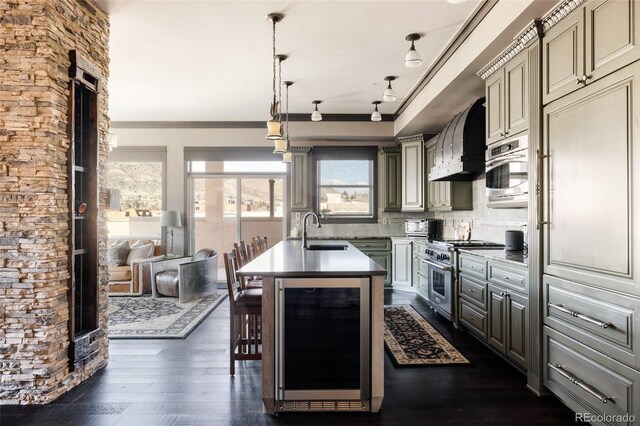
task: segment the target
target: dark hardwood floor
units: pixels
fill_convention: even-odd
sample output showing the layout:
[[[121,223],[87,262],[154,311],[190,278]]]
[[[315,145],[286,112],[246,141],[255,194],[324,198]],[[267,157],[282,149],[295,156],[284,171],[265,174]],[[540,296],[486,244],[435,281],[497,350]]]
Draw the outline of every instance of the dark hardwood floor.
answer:
[[[62,397],[47,406],[0,406],[0,425],[7,425],[243,425],[374,425],[481,424],[486,423],[510,425],[519,424],[557,425],[574,423],[574,414],[553,396],[537,397],[525,388],[526,378],[465,332],[456,330],[446,321],[431,312],[423,302],[414,295],[387,291],[386,304],[411,304],[422,314],[471,361],[471,365],[426,367],[422,368],[395,368],[387,355],[385,363],[385,400],[379,414],[329,413],[284,413],[274,418],[263,414],[260,397],[261,375],[260,363],[255,361],[237,362],[235,377],[229,376],[228,335],[228,302],[223,302],[186,340],[116,340],[110,342],[110,360],[108,366]]]

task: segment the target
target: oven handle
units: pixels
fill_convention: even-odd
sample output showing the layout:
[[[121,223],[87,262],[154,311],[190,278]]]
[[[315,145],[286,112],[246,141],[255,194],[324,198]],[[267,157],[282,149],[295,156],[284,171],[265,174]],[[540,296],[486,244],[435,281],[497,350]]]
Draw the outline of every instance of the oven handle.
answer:
[[[421,260],[421,261],[429,265],[441,270],[445,272],[452,272],[452,267],[450,266],[441,265],[428,260],[422,259]]]
[[[500,161],[494,162],[489,162],[486,164],[486,168],[485,172],[487,172],[495,168],[499,167],[512,161],[518,159],[527,157],[527,154],[519,154],[515,155],[512,155],[504,157]]]

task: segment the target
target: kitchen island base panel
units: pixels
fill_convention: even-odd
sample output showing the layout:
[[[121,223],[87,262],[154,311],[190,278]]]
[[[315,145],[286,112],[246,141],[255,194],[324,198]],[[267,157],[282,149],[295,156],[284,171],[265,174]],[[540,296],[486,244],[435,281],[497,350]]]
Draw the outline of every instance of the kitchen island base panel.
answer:
[[[275,278],[272,276],[263,276],[262,301],[262,368],[263,372],[262,377],[262,396],[265,412],[272,415],[276,414],[275,407],[275,290]]]
[[[372,276],[371,295],[371,408],[371,412],[377,413],[380,409],[384,395],[384,294],[384,276]]]

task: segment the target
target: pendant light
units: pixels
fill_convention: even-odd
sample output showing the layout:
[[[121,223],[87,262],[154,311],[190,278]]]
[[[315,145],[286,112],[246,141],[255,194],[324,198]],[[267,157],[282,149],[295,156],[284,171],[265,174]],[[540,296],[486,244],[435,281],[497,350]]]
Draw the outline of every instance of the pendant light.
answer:
[[[378,110],[378,105],[383,102],[380,101],[374,101],[371,103],[375,105],[375,108],[372,114],[371,115],[371,121],[376,122],[382,121],[382,117],[380,112]]]
[[[285,152],[283,153],[282,160],[283,163],[292,163],[292,153],[290,149],[289,128],[289,87],[294,83],[291,81],[285,81],[284,84],[286,88],[285,105],[285,124],[286,122]]]
[[[286,141],[283,136],[283,132],[284,124],[282,121],[282,116],[280,108],[278,110],[278,120],[281,124],[280,131],[280,139],[273,139],[275,147],[273,153],[276,154],[283,154],[286,150]],[[277,55],[278,65],[278,105],[282,106],[282,96],[281,89],[282,85],[281,81],[282,71],[282,62],[287,59],[287,55]]]
[[[395,80],[397,78],[393,76],[388,76],[383,79],[388,82],[388,86],[386,90],[384,91],[383,96],[383,101],[387,102],[391,102],[396,100],[397,98],[396,94],[391,85],[391,82]]]
[[[273,97],[270,109],[270,119],[267,123],[267,127],[268,131],[266,139],[271,140],[275,140],[282,139],[282,124],[279,115],[279,105],[276,99],[276,62],[277,58],[276,53],[276,24],[284,18],[284,15],[276,13],[272,13],[267,16],[267,20],[272,23],[272,44],[273,72],[272,85]]]
[[[318,107],[319,104],[322,103],[322,100],[315,100],[311,102],[313,103],[311,104],[315,104],[315,108],[311,116],[311,120],[314,121],[322,121],[322,114],[319,112]]]
[[[405,67],[412,68],[420,66],[422,63],[419,53],[415,49],[414,42],[420,39],[421,37],[418,33],[413,33],[406,36],[406,40],[411,42],[411,46],[408,52],[405,57]]]

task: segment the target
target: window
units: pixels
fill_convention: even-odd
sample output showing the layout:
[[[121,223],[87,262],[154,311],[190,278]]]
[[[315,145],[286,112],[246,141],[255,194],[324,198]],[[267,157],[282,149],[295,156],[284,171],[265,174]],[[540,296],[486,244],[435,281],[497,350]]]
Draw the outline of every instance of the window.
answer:
[[[110,239],[133,239],[142,238],[161,239],[160,215],[163,209],[165,152],[130,148],[117,148],[110,152],[107,167],[107,178],[110,203],[107,213],[107,226]]]
[[[359,222],[376,221],[375,176],[377,153],[377,147],[361,147],[363,148],[339,149],[318,149],[314,150],[316,177],[316,191],[315,208],[328,220],[338,220],[352,222]]]

